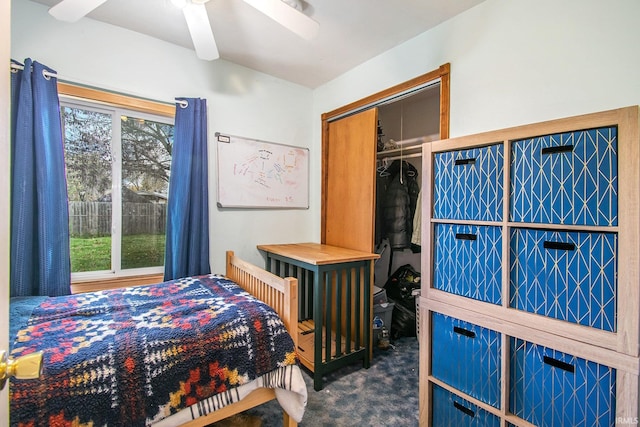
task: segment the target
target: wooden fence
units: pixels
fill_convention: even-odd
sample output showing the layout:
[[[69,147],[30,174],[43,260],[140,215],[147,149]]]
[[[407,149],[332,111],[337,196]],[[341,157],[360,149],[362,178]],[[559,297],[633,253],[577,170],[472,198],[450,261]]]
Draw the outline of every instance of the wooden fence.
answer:
[[[69,203],[69,213],[70,233],[71,237],[95,237],[111,235],[111,228],[112,206],[111,202],[84,202],[74,201]],[[123,235],[148,234],[164,234],[166,229],[166,204],[124,202],[123,207],[123,218],[122,223]]]

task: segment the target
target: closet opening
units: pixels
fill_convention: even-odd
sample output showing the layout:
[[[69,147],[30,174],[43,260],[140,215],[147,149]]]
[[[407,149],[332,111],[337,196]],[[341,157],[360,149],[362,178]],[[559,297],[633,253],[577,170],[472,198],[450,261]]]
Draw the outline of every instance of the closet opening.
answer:
[[[422,142],[444,139],[449,137],[449,103],[450,65],[446,64],[438,69],[322,115],[322,178],[321,243],[381,255],[374,265],[373,284],[382,289],[396,270],[409,264],[418,276],[421,268],[420,223],[420,186],[422,179]]]

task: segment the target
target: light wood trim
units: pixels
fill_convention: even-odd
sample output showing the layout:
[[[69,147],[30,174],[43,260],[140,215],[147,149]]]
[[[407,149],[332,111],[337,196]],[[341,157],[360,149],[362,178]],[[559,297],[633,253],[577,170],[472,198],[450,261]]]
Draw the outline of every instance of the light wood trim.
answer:
[[[449,98],[449,84],[450,64],[446,63],[437,69],[424,74],[361,99],[321,115],[322,121],[328,121],[341,116],[350,112],[358,110],[368,105],[374,104],[388,98],[402,93],[417,87],[447,76],[446,100],[448,104]],[[449,108],[447,104],[446,110],[447,118],[447,135],[448,133],[448,116]],[[441,98],[441,107],[443,102]],[[440,94],[443,95],[442,89]]]
[[[638,106],[617,111],[620,116],[618,123],[618,217],[618,275],[617,310],[617,329],[619,333],[618,351],[636,356],[640,356],[640,221],[640,152],[639,109]]]
[[[536,328],[555,335],[587,344],[597,343],[600,348],[616,352],[618,339],[616,333],[604,331],[577,324],[572,324],[565,321],[484,302],[458,296],[436,289],[428,289],[422,292],[430,301],[458,307],[459,312],[479,313],[490,316],[500,323],[509,323],[521,328]],[[498,330],[495,326],[490,329]],[[459,318],[459,314],[453,316]]]
[[[451,393],[460,396],[471,403],[478,407],[499,417],[501,417],[503,414],[500,409],[498,409],[467,394],[430,375],[428,377],[428,382],[437,385]],[[432,427],[438,427],[437,425]],[[432,425],[430,424],[424,424],[427,425]]]
[[[323,119],[321,127],[322,129],[322,134],[321,141],[322,139],[321,155],[321,231],[321,242],[326,242],[328,209],[327,204],[328,197],[329,177],[328,169],[329,161],[329,155],[330,129],[328,120]]]
[[[433,202],[433,186],[424,185],[424,182],[433,182],[432,147],[432,143],[424,143],[422,147],[422,160],[421,167],[422,179],[421,192],[422,196],[421,204],[422,220],[421,229],[421,295],[427,297],[426,290],[432,287],[433,279],[433,270],[431,266],[433,265],[433,244],[432,239],[434,226],[429,220],[424,220],[431,217]]]
[[[151,274],[147,275],[143,275],[124,277],[119,277],[110,279],[96,280],[76,281],[71,284],[71,290],[72,294],[100,291],[111,289],[121,288],[134,286],[154,284],[159,283],[164,281],[163,274]]]
[[[441,139],[449,138],[450,128],[450,64],[448,63],[441,66],[439,70],[441,82],[440,85],[440,135]]]
[[[147,113],[160,115],[168,117],[175,117],[175,105],[171,105],[159,102],[131,96],[109,92],[103,90],[75,85],[70,83],[58,82],[58,91],[59,95],[63,95],[92,100],[103,102],[113,105]]]
[[[289,258],[313,265],[326,265],[356,261],[371,260],[377,259],[381,256],[379,254],[359,251],[341,247],[316,243],[293,243],[291,244],[258,245],[257,248],[260,250]]]
[[[507,408],[509,407],[511,378],[510,375],[510,363],[501,363],[500,370],[501,374],[500,389],[501,394],[500,397],[500,407],[504,415],[508,412]],[[502,361],[508,361],[510,356],[509,345],[509,337],[502,333],[500,338],[501,342],[500,357]],[[502,424],[506,427],[506,423]]]
[[[470,135],[455,137],[444,140],[432,142],[432,149],[433,153],[455,149],[461,149],[484,146],[493,144],[551,134],[615,125],[627,124],[627,130],[629,121],[633,116],[638,114],[638,106],[632,106],[617,109],[565,118],[556,119],[532,124],[528,124]]]
[[[181,425],[181,427],[202,427],[240,413],[276,398],[274,389],[260,388],[253,391],[243,399],[237,402],[219,409],[204,416]],[[294,427],[298,424],[283,410],[283,427]]]
[[[622,418],[628,420],[625,422],[620,422],[620,425],[632,425],[637,424],[640,406],[639,396],[638,392],[639,388],[639,375],[627,372],[616,372],[616,418],[618,419]]]
[[[453,307],[445,314],[504,333],[551,347],[561,351],[606,365],[629,370],[636,370],[637,358],[631,356],[631,361],[626,357],[618,358],[617,345],[618,339],[617,334],[559,320],[513,309],[507,309],[497,305],[462,297],[435,289],[429,289],[426,295],[429,301],[430,307],[439,307],[433,311],[439,311],[441,306]],[[551,336],[555,337],[558,341],[569,340],[572,346],[563,346],[564,350],[557,347]],[[545,337],[545,344],[532,338],[537,336],[538,331],[541,337]],[[632,365],[620,365],[621,360]],[[483,317],[489,317],[491,321],[487,323],[477,323],[489,321]]]
[[[635,374],[640,374],[640,360],[636,357],[617,352],[613,349],[602,347],[600,342],[596,338],[591,342],[582,342],[557,335],[555,330],[539,329],[539,326],[530,320],[528,326],[496,317],[489,311],[480,312],[467,309],[461,309],[460,304],[453,305],[427,298],[426,305],[431,310],[505,334],[541,345],[591,361]],[[518,314],[513,310],[509,310],[514,317]]]
[[[432,388],[428,380],[431,375],[431,342],[425,338],[431,337],[431,322],[430,313],[426,304],[426,299],[418,296],[420,298],[419,307],[419,327],[422,337],[420,341],[419,362],[419,426],[427,426],[431,425],[430,415],[432,410]]]

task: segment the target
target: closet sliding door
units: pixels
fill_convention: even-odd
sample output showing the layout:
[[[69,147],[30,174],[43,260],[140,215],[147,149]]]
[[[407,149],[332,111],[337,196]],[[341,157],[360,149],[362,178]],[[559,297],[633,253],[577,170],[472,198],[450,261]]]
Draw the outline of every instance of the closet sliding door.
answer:
[[[444,64],[437,69],[329,112],[322,114],[322,172],[321,243],[372,253],[375,249],[376,161],[378,132],[379,106],[384,116],[383,105],[413,96],[434,85],[438,85],[439,91],[437,107],[428,109],[418,120],[426,120],[435,115],[439,128],[436,132],[441,139],[449,137],[449,104],[450,64]],[[396,142],[398,137],[394,135]]]
[[[323,243],[330,245],[368,252],[374,252],[375,210],[375,171],[378,108],[371,108],[362,112],[327,123],[324,134],[326,139],[323,144],[324,170],[323,220]]]

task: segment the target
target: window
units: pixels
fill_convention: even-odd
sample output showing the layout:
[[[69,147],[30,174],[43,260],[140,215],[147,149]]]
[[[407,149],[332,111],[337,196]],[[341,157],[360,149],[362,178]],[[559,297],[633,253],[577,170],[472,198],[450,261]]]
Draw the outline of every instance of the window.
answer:
[[[174,129],[173,117],[145,112],[93,100],[72,98],[60,96],[68,185],[72,280],[80,280],[95,277],[123,276],[163,272],[165,241],[166,212]]]

